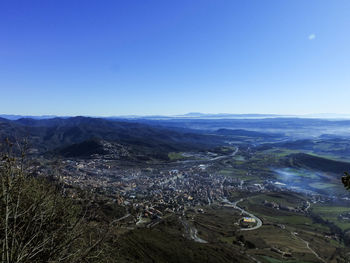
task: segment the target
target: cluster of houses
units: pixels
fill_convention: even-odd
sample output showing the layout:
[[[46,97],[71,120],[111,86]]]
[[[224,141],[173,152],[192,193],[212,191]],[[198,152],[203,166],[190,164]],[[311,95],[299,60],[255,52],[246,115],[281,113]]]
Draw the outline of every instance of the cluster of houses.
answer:
[[[65,185],[87,189],[98,193],[102,193],[118,204],[136,212],[134,219],[135,222],[150,222],[159,220],[169,213],[181,213],[187,209],[193,207],[198,207],[211,204],[214,202],[223,200],[230,192],[235,191],[264,192],[275,186],[267,181],[264,183],[250,183],[231,176],[226,176],[209,169],[207,164],[185,164],[162,165],[145,167],[134,165],[124,165],[114,161],[103,159],[85,159],[73,160],[65,159],[60,164],[60,170],[57,174]],[[294,207],[284,206],[275,202],[269,202],[266,199],[262,205],[276,209],[295,212],[302,212],[306,210],[305,205],[298,207]],[[240,223],[248,226],[255,223],[253,219],[243,218]],[[45,174],[46,165],[41,165],[36,172]]]

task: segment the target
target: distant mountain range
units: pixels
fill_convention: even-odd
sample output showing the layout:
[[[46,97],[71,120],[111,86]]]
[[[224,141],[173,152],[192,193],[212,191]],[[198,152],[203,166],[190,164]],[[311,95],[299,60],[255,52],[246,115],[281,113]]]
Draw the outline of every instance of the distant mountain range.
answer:
[[[0,118],[4,118],[10,120],[17,120],[22,118],[39,119],[49,119],[57,117],[58,116],[52,115],[43,115],[39,116],[23,115],[13,115],[3,114],[1,115],[0,113]]]
[[[205,118],[203,119],[210,118],[235,118],[269,118],[280,117],[283,115],[269,114],[232,114],[226,113],[210,114],[194,112],[190,113],[189,113],[182,115],[170,116],[169,118],[173,117],[178,118]]]
[[[127,158],[144,160],[151,159],[168,159],[169,152],[200,151],[207,151],[219,146],[235,143],[259,145],[268,142],[278,142],[281,147],[293,148],[302,143],[304,150],[312,150],[317,146],[313,140],[305,141],[304,139],[317,138],[331,142],[339,140],[339,136],[350,137],[350,120],[334,120],[291,118],[241,118],[237,119],[223,118],[190,118],[147,119],[109,118],[75,117],[60,117],[42,116],[34,118],[21,118],[12,120],[7,118],[0,118],[0,141],[8,137],[13,141],[19,141],[25,138],[29,141],[32,153],[61,155],[69,157],[77,157],[95,155],[107,155],[113,158]],[[199,113],[190,113],[189,116],[199,116]],[[340,155],[348,153],[340,151],[336,152]],[[289,140],[296,140],[290,144]]]
[[[213,114],[194,112],[181,115],[172,115],[168,116],[164,115],[150,115],[146,116],[140,115],[132,115],[112,116],[108,117],[88,116],[89,117],[101,118],[106,119],[152,119],[156,120],[167,119],[253,119],[276,118],[308,118],[331,119],[350,119],[350,114],[337,114],[327,113],[317,114],[295,115],[290,115],[268,114],[237,114],[223,113]],[[32,115],[12,115],[0,114],[0,117],[11,120],[17,120],[22,118],[41,119],[49,119],[54,118],[59,116],[51,115],[34,116]],[[60,116],[60,118],[68,118],[73,116]]]

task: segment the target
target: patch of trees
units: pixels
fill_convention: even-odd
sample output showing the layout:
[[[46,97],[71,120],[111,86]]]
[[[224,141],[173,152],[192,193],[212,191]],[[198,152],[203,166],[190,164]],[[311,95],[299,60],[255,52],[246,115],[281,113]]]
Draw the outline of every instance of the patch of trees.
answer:
[[[331,234],[335,234],[336,235],[347,244],[350,244],[350,243],[350,239],[349,241],[348,238],[345,238],[345,235],[341,228],[339,227],[335,224],[334,223],[324,219],[320,216],[316,214],[312,213],[310,215],[314,223],[319,224],[326,225],[330,230]],[[349,243],[347,243],[345,242],[349,242]]]
[[[12,144],[7,142],[5,151],[0,160],[0,260],[5,263],[22,262],[112,262],[102,256],[102,252],[106,247],[104,242],[108,236],[109,226],[105,224],[96,225],[88,210],[65,194],[61,185],[43,178],[32,177],[27,174],[24,149],[21,149],[19,156],[14,157]]]
[[[350,174],[347,172],[345,172],[343,177],[342,178],[342,182],[344,186],[347,190],[350,190]]]

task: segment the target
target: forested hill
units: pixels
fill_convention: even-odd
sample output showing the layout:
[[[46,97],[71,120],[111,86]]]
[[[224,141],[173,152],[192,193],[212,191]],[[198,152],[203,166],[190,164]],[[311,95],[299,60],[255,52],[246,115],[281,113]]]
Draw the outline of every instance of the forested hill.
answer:
[[[129,148],[133,152],[137,151],[140,154],[148,154],[166,157],[170,151],[182,151],[208,149],[222,143],[222,138],[212,135],[200,134],[187,130],[182,131],[132,122],[101,119],[100,118],[80,117],[74,117],[70,118],[58,118],[38,120],[36,119],[21,119],[12,121],[5,119],[0,119],[0,139],[9,138],[14,141],[18,141],[24,138],[27,138],[31,146],[36,152],[45,153],[54,151],[58,152],[66,147],[92,140],[101,140],[113,143],[117,143]],[[91,144],[83,144],[86,146]]]
[[[288,165],[292,165],[294,167],[298,167],[308,169],[316,170],[325,172],[329,172],[337,174],[343,174],[344,171],[349,171],[350,169],[350,164],[349,162],[337,161],[308,154],[302,153],[296,153],[298,154],[293,154],[289,156],[288,157]]]

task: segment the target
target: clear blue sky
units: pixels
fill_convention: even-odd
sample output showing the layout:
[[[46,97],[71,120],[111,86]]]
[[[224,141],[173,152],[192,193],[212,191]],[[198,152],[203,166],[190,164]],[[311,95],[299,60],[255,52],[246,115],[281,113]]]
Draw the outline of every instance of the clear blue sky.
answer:
[[[163,114],[180,114],[190,112],[219,113],[272,113],[281,114],[332,113],[350,113],[350,0],[175,0],[115,0],[111,1],[67,0],[21,0],[5,0],[0,2],[0,114],[26,114],[87,115],[102,116],[136,114],[140,115]]]

